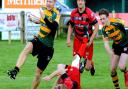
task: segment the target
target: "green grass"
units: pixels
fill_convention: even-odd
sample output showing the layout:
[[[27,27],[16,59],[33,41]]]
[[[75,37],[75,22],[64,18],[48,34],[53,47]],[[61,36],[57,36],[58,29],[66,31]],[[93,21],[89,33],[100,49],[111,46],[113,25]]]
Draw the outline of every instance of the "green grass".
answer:
[[[33,57],[30,54],[29,56],[27,59],[27,60],[24,65],[21,69],[20,72],[17,77],[16,80],[12,80],[7,77],[6,71],[14,67],[17,60],[19,54],[25,45],[22,44],[18,41],[12,41],[12,44],[8,44],[8,42],[6,41],[0,41],[0,89],[31,89],[31,83],[33,79],[35,71],[37,59]],[[109,66],[109,59],[104,49],[102,40],[95,40],[95,46],[94,55],[93,59],[95,63],[96,72],[95,76],[91,76],[90,73],[91,72],[84,71],[83,75],[82,73],[81,76],[81,81],[82,89],[114,89],[111,79],[110,75]],[[42,76],[48,75],[49,74],[56,69],[57,64],[62,63],[66,64],[70,64],[72,60],[72,47],[68,48],[66,46],[66,39],[63,39],[59,38],[55,40],[55,51],[54,56],[52,60],[47,68],[44,72]],[[54,83],[56,79],[55,77],[52,81],[48,82],[46,82],[42,80],[40,86],[37,88],[40,89],[51,89],[51,88]],[[122,73],[118,70],[119,80],[121,88],[122,89],[126,89],[124,86],[124,78]]]

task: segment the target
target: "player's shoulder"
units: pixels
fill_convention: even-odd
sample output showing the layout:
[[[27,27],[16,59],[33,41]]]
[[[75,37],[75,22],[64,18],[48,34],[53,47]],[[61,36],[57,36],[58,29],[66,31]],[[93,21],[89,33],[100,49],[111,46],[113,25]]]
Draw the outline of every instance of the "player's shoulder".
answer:
[[[54,7],[53,9],[53,13],[54,12],[58,14],[59,12],[59,10],[58,9]]]
[[[118,24],[119,23],[124,25],[124,20],[123,20],[119,18],[111,18],[108,20],[112,23],[117,23]]]
[[[92,13],[93,12],[90,8],[86,7],[85,9],[86,13]]]
[[[78,12],[78,8],[76,8],[72,10],[71,14],[79,13]]]

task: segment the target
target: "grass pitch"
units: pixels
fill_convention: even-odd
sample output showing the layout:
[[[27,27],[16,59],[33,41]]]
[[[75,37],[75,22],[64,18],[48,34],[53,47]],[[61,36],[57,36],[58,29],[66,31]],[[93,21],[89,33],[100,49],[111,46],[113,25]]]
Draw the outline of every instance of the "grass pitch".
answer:
[[[16,79],[17,80],[13,80],[9,79],[6,73],[6,72],[8,69],[12,69],[14,67],[17,60],[19,54],[24,47],[25,45],[22,44],[18,41],[12,41],[12,44],[8,44],[8,42],[6,41],[0,41],[0,89],[31,89],[31,83],[33,79],[35,73],[36,63],[37,61],[36,56],[34,59],[30,54],[27,59],[27,60],[23,66],[22,67]],[[102,40],[95,40],[94,45],[95,45],[94,50],[94,54],[93,58],[95,65],[95,67],[96,71],[95,76],[91,76],[90,73],[91,72],[86,71],[85,70],[83,74],[81,74],[81,83],[82,89],[114,89],[111,79],[110,75],[109,66],[109,58],[107,55],[103,46],[103,44]],[[62,63],[66,64],[70,64],[72,60],[72,47],[68,48],[67,46],[66,48],[66,39],[59,38],[55,40],[55,49],[54,56],[50,63],[44,72],[42,76],[42,77],[49,74],[56,69],[57,64]],[[48,82],[46,82],[42,80],[40,86],[37,88],[40,89],[51,89],[56,79],[55,77],[52,81]],[[118,69],[119,80],[119,84],[120,82],[121,89],[128,89],[124,87],[124,75]]]

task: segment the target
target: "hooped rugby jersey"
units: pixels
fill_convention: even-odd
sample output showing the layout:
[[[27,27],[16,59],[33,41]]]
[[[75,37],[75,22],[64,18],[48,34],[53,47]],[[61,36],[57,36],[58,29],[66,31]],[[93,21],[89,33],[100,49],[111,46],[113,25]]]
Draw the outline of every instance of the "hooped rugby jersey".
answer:
[[[45,20],[41,18],[40,20],[41,24],[39,34],[38,32],[38,37],[41,42],[50,47],[54,46],[53,45],[53,43],[55,35],[57,29],[53,28],[55,29],[51,29],[47,26],[45,21],[43,21]],[[60,18],[58,10],[55,8],[54,7],[51,11],[47,10],[47,8],[46,7],[42,7],[43,12],[44,10],[45,18],[49,19],[47,20],[51,22],[51,23],[55,21],[58,23],[59,23],[59,20]]]
[[[97,23],[96,17],[95,16],[93,12],[92,13],[92,9],[91,11],[88,7],[86,7],[84,12],[83,13],[79,13],[78,8],[76,8],[76,9],[72,11],[71,15],[70,19],[71,17],[70,21],[70,25],[71,23],[72,27],[74,27],[75,36],[78,38],[80,38],[80,39],[85,36],[89,37],[88,29],[90,26],[90,24],[93,25]]]
[[[111,18],[110,21],[110,25],[106,26],[103,27],[102,32],[103,36],[106,37],[107,37],[113,40],[115,44],[120,44],[118,45],[125,46],[127,43],[128,45],[128,38],[123,24],[122,20],[118,19]]]

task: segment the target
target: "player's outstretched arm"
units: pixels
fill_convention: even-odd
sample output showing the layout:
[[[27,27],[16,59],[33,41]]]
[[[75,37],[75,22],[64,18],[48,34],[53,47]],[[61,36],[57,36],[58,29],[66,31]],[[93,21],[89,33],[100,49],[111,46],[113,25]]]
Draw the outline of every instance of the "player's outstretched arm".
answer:
[[[30,14],[29,16],[28,14],[28,19],[32,22],[38,24],[40,24],[40,18],[37,17],[37,16]]]
[[[44,77],[43,76],[43,80],[48,81],[49,81],[53,78],[58,75],[59,71],[57,70],[51,73],[51,74]]]
[[[58,70],[56,70],[49,75],[44,77],[43,80],[49,81],[56,76],[62,75],[61,74],[63,69],[65,73],[65,70],[66,72],[65,65],[63,64],[58,64],[57,69]]]

